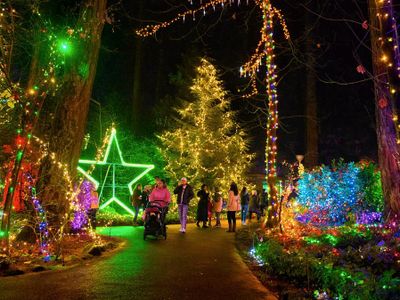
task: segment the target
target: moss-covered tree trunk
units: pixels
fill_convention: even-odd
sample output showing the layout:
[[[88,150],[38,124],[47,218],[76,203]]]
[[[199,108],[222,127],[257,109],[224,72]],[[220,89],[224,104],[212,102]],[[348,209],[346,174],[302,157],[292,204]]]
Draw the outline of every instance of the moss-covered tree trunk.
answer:
[[[374,79],[375,85],[375,102],[379,165],[382,175],[382,184],[385,202],[385,215],[386,219],[397,218],[400,216],[400,176],[399,137],[398,126],[399,128],[398,114],[400,86],[400,81],[397,68],[399,63],[398,50],[398,41],[396,23],[395,17],[393,13],[394,9],[393,3],[388,1],[383,1],[369,0],[370,25]]]

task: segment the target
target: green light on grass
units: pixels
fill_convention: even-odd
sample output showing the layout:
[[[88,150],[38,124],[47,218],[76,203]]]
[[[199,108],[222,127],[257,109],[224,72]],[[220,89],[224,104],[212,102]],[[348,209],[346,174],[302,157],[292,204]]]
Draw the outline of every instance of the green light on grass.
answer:
[[[338,238],[330,234],[326,234],[324,237],[324,240],[325,238],[327,242],[333,246],[335,246],[338,242],[339,241]]]
[[[320,240],[316,239],[318,238],[309,237],[305,237],[304,240],[309,244],[319,244],[321,243]]]

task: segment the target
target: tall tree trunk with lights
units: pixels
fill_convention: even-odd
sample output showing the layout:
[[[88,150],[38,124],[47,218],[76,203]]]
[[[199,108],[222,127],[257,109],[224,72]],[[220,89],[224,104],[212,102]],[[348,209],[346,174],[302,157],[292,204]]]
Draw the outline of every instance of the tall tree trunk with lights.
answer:
[[[71,178],[74,178],[83,140],[88,112],[99,52],[102,32],[106,15],[106,0],[86,0],[82,5],[77,27],[80,31],[79,36],[79,45],[71,45],[71,54],[66,57],[66,72],[62,79],[62,87],[57,97],[58,101],[57,107],[49,133],[45,132],[50,143],[49,150],[53,152],[58,161],[65,164],[64,168],[69,172]],[[65,216],[68,211],[70,200],[66,192],[72,190],[71,183],[65,180],[65,176],[58,166],[48,161],[43,164],[41,172],[43,178],[41,197],[49,213],[49,221],[56,227],[61,226],[66,220]]]
[[[394,11],[394,5],[392,1],[388,0],[369,0],[370,27],[372,48],[373,70],[375,81],[375,101],[378,150],[379,163],[382,175],[382,184],[385,202],[385,215],[386,219],[398,218],[400,214],[400,163],[399,148],[400,140],[399,131],[400,127],[398,113],[399,113],[400,73],[400,65],[399,38],[397,34],[397,26]]]
[[[277,156],[277,140],[278,118],[278,106],[276,73],[276,66],[274,62],[274,51],[273,28],[273,11],[269,0],[263,1],[263,18],[264,22],[263,26],[264,30],[265,42],[266,61],[267,69],[266,82],[268,98],[268,117],[267,124],[266,163],[266,167],[268,188],[269,206],[267,224],[268,227],[276,227],[279,221],[278,214],[278,193],[276,185],[277,183],[276,162]]]

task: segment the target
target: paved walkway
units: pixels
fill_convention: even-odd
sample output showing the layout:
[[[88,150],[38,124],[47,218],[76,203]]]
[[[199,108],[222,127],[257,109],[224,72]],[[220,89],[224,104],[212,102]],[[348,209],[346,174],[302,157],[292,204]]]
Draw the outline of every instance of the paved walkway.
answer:
[[[84,266],[79,266],[65,270],[24,275],[16,277],[0,278],[0,299],[54,299],[58,300],[69,299],[139,299],[143,300],[154,299],[202,300],[211,299],[266,299],[271,300],[276,299],[257,279],[242,261],[235,248],[233,234],[226,233],[224,229],[200,229],[190,224],[186,234],[180,234],[178,225],[168,225],[168,240],[143,240],[143,227],[115,227],[100,229],[103,233],[128,239],[123,250],[104,260],[90,262]]]

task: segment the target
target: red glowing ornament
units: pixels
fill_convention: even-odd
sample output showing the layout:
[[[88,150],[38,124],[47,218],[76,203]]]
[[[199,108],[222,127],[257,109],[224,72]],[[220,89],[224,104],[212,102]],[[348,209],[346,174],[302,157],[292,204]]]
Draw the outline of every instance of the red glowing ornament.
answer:
[[[16,139],[16,145],[18,148],[22,148],[23,147],[25,143],[25,139],[19,135],[18,135]]]
[[[388,106],[388,102],[386,98],[381,98],[380,100],[379,98],[378,105],[378,106],[382,109],[386,108]]]
[[[362,24],[362,28],[366,30],[367,30],[369,26],[368,27],[368,22],[365,20]]]
[[[361,65],[358,65],[356,69],[358,73],[362,74],[366,73],[366,70],[363,65],[359,64]]]

